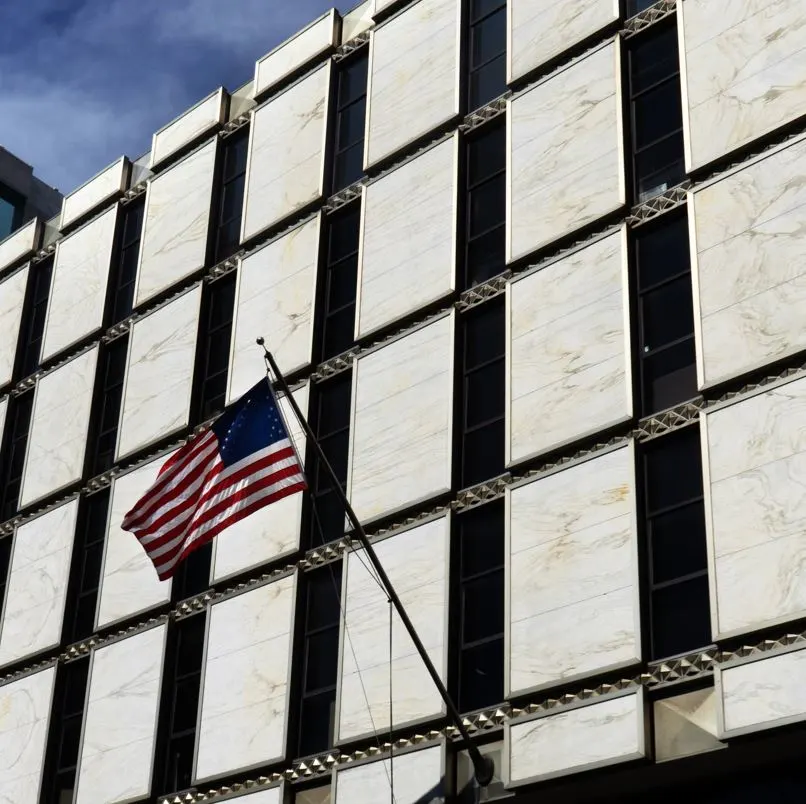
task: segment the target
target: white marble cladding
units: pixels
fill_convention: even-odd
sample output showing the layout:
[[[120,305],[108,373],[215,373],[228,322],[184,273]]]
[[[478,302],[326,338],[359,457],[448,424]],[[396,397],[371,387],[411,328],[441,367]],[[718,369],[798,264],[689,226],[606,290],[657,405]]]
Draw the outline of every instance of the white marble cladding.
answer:
[[[712,563],[710,577],[714,639],[720,639],[806,616],[806,576],[800,569],[806,559],[806,512],[803,502],[806,491],[806,379],[802,378],[703,415],[706,480],[706,510]]]
[[[296,581],[294,574],[213,604],[210,608],[199,716],[198,743],[194,780],[198,781],[280,760],[285,753]]]
[[[508,70],[507,79],[509,83],[521,78],[566,50],[596,33],[619,19],[619,0],[559,0],[559,2],[540,3],[514,2],[508,4]]]
[[[507,238],[507,261],[513,261],[620,208],[626,201],[619,84],[620,45],[617,39],[569,65],[508,103]]]
[[[352,766],[348,765],[334,771],[334,804],[375,804],[391,800],[390,782],[394,777],[394,804],[418,804],[440,801],[445,793],[443,750],[441,745],[394,756],[392,769],[388,758]]]
[[[252,112],[241,235],[241,240],[246,240],[321,197],[324,191],[324,159],[328,98],[332,65],[328,62]]]
[[[508,285],[507,290],[508,365],[506,462],[510,465],[629,419],[632,414],[631,368],[626,226],[617,231]]]
[[[313,332],[313,315],[321,218],[320,214],[244,258],[238,270],[232,334],[232,358],[229,379],[228,399],[233,402],[255,384],[261,373],[262,354],[254,343],[257,336],[264,336],[282,373],[289,374],[309,364],[312,358]]]
[[[130,163],[126,156],[121,156],[118,160],[106,168],[73,192],[63,198],[59,228],[62,230],[79,218],[95,209],[126,190],[130,171]]]
[[[14,365],[17,349],[24,300],[30,267],[26,265],[10,276],[0,281],[0,387],[12,380]]]
[[[0,801],[10,804],[29,804],[39,800],[56,670],[55,666],[36,672],[0,687]]]
[[[102,628],[121,620],[146,611],[170,600],[172,581],[160,581],[152,563],[134,535],[121,529],[120,525],[124,517],[156,479],[160,468],[170,456],[164,455],[112,480],[103,563],[99,588],[96,621],[96,628]]]
[[[701,336],[697,340],[699,354],[698,369],[700,386],[710,386],[795,353],[806,348],[806,329],[803,325],[803,311],[806,306],[806,243],[802,234],[806,231],[806,140],[802,139],[785,148],[774,152],[698,190],[689,193],[690,223],[693,238],[695,302]]]
[[[195,152],[148,182],[136,286],[135,303],[139,305],[204,266],[207,247],[207,239],[217,142],[214,138]]]
[[[224,88],[219,88],[197,103],[183,114],[153,134],[150,158],[150,168],[154,168],[166,159],[224,122],[229,96]]]
[[[719,698],[719,728],[721,737],[728,738],[765,729],[776,727],[806,719],[806,649],[793,652],[764,657],[752,662],[717,669],[715,679],[717,694]]]
[[[78,500],[75,499],[19,526],[15,531],[0,632],[0,666],[58,645],[61,637],[65,598],[75,530]]]
[[[260,95],[299,69],[321,57],[338,44],[341,22],[341,18],[336,9],[331,9],[275,48],[256,62],[254,84],[254,96]]]
[[[372,735],[374,730],[389,732],[390,685],[389,602],[358,557],[348,554],[345,562],[343,583],[344,619],[341,638],[337,717],[337,744]],[[374,545],[377,554],[400,598],[432,662],[444,680],[447,672],[447,634],[449,517],[444,516],[382,540]],[[444,711],[442,701],[396,612],[392,628],[392,688],[394,724],[396,728],[436,716]]]
[[[198,286],[138,321],[132,326],[117,448],[118,459],[188,424],[201,294],[202,287]]]
[[[370,33],[370,47],[366,134],[364,156],[364,165],[368,166],[391,154],[446,122],[460,112],[459,85],[459,28],[461,0],[420,0]]]
[[[451,485],[453,379],[455,314],[452,312],[376,350],[355,359],[353,379],[351,441],[348,475],[349,497],[359,518],[366,521],[391,513],[449,490]]]
[[[238,798],[243,800],[243,804],[282,804],[285,800],[283,794],[283,784],[280,785],[239,796]],[[297,791],[294,795],[294,800],[295,804],[305,804],[307,792],[303,791]],[[329,798],[324,799],[317,799],[317,804],[330,804]]]
[[[634,452],[631,444],[507,491],[507,632],[509,673],[504,685],[506,698],[544,687],[627,666],[641,660]]]
[[[806,22],[798,5],[784,0],[749,0],[739,3],[728,0],[688,0],[678,3],[679,27],[685,79],[684,97],[687,101],[687,170],[691,171],[737,149],[803,115],[806,111]]]
[[[33,253],[39,246],[42,230],[42,224],[39,218],[35,218],[2,240],[0,240],[0,270]]]
[[[42,356],[43,361],[72,345],[102,326],[108,279],[114,243],[118,209],[116,205],[68,237],[58,242],[56,252],[43,339]]]
[[[451,293],[455,288],[455,250],[457,219],[457,178],[459,137],[458,133],[365,187],[363,194],[359,280],[357,301],[356,336],[361,337]]]
[[[628,694],[526,721],[505,724],[504,760],[506,785],[510,787],[642,758],[646,755],[646,726],[644,707],[643,688]]]
[[[157,717],[167,626],[164,624],[95,649],[91,655],[90,676],[82,735],[81,752],[77,774],[75,804],[111,804],[136,800],[150,793]]]
[[[292,494],[256,511],[245,518],[229,526],[214,541],[213,579],[217,582],[235,574],[290,554],[299,548],[302,511],[304,494]],[[279,406],[289,430],[290,436],[304,465],[306,445],[305,436],[285,396],[278,395]],[[308,412],[309,382],[293,392],[294,399],[306,417]]]
[[[97,345],[41,378],[36,387],[19,505],[24,506],[82,479],[98,352]]]
[[[726,747],[718,738],[717,696],[714,687],[706,688],[653,701],[653,716],[655,760],[659,762],[688,756]]]

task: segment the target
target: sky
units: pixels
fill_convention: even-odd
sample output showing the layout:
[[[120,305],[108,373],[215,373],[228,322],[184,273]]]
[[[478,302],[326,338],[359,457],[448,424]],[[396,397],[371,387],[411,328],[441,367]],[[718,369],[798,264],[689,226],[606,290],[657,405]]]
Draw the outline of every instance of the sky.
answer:
[[[67,194],[123,154],[136,159],[150,149],[152,133],[221,85],[232,91],[253,78],[255,61],[334,5],[344,13],[358,4],[356,0],[81,0],[0,0],[0,145],[33,166],[36,176]]]

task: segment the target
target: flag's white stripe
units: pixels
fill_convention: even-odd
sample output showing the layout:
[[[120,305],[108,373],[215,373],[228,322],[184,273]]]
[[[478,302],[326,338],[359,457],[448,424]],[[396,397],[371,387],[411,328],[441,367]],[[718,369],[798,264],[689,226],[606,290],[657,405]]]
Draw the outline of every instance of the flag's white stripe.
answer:
[[[278,461],[216,492],[198,508],[190,512],[193,520],[199,520],[212,508],[225,500],[256,482],[270,477],[287,468],[298,466],[295,455]],[[141,537],[140,540],[153,559],[171,551],[187,535],[187,529],[164,544],[149,550],[148,545],[152,542],[159,539],[189,519],[188,512],[183,512],[183,514],[165,525],[160,531],[154,534]],[[220,484],[224,473],[220,473],[211,485],[210,491],[215,490]]]
[[[239,511],[252,505],[260,500],[274,495],[279,491],[292,485],[296,485],[305,480],[301,472],[285,478],[268,487],[261,489],[242,500],[237,501],[221,512],[202,523],[198,527],[189,529],[189,533],[185,537],[180,549],[171,557],[165,558],[162,562],[154,560],[155,566],[160,573],[172,569],[179,560],[184,550],[204,536],[207,532]]]
[[[172,477],[168,483],[152,496],[152,489],[165,481],[161,476],[144,495],[144,498],[151,497],[135,513],[137,527],[146,527],[159,517],[167,504],[166,499],[171,503],[175,500],[187,499],[196,481],[187,488],[178,496],[174,496],[176,488],[190,475],[196,472],[201,472],[203,478],[204,472],[209,471],[208,465],[212,459],[216,457],[218,450],[217,442],[214,438],[210,443],[206,444],[202,450],[193,453],[186,458],[183,466],[179,472]]]
[[[217,454],[211,465],[207,467],[206,474],[193,484],[197,500],[205,496],[217,485],[222,483],[237,472],[248,468],[251,464],[267,459],[281,450],[292,448],[289,439],[284,439],[256,452],[225,469],[213,477],[209,477],[209,473],[220,463],[220,458]],[[151,527],[160,518],[169,515],[171,511],[176,510],[176,515],[164,523],[152,534],[142,534],[137,537],[144,546],[162,537],[195,515],[196,511],[193,505],[186,505],[183,510],[178,510],[187,500],[191,499],[189,495],[184,495],[174,501],[168,501],[160,510],[143,522],[137,524],[136,530],[141,531]],[[200,483],[204,483],[203,487],[199,488]],[[277,463],[272,465],[288,465]]]

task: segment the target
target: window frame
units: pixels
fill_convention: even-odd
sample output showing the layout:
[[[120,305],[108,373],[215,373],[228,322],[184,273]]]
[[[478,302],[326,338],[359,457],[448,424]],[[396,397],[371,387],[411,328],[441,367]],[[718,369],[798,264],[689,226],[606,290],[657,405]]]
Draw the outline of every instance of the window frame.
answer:
[[[215,217],[211,229],[213,233],[212,254],[212,263],[217,264],[229,258],[240,250],[241,239],[240,234],[243,214],[249,146],[249,126],[244,126],[221,140],[218,156],[216,183],[217,189],[216,200],[213,206]],[[228,188],[236,184],[240,187],[235,192],[235,197],[241,200],[235,206],[236,211],[229,219],[223,220]],[[237,234],[233,243],[222,239],[223,230],[237,220]],[[227,160],[232,153],[242,157],[242,162],[236,161],[236,171],[231,175],[227,175]]]
[[[19,509],[19,501],[33,413],[34,388],[18,396],[9,398],[6,414],[5,428],[0,448],[0,522],[10,520]],[[19,460],[19,472],[13,479],[13,483],[16,484],[16,498],[12,507],[7,493],[12,486],[12,471],[15,460]],[[8,509],[10,513],[6,516]]]
[[[466,35],[466,66],[465,70],[466,80],[465,105],[468,112],[472,112],[486,105],[507,91],[506,71],[507,49],[507,0],[499,0],[496,7],[482,12],[474,16],[474,0],[465,0],[465,6],[467,18]],[[503,13],[504,21],[504,37],[502,49],[491,57],[480,63],[474,63],[474,34],[479,27],[496,15]],[[499,60],[503,63],[503,87],[500,93],[488,98],[480,93],[474,95],[474,79],[478,76],[487,68]]]
[[[14,374],[15,380],[21,380],[34,374],[41,366],[41,354],[47,315],[47,308],[51,290],[54,262],[55,258],[51,257],[38,263],[31,263],[28,276],[15,360]]]
[[[128,203],[120,205],[112,264],[110,272],[105,306],[104,325],[109,327],[122,321],[131,315],[134,305],[134,292],[138,273],[139,257],[145,214],[145,197],[140,197]],[[130,276],[124,269],[131,265]]]
[[[331,143],[332,151],[330,175],[330,195],[334,194],[352,185],[364,175],[363,160],[364,143],[366,139],[367,103],[367,92],[369,76],[369,46],[358,48],[355,52],[339,62],[334,77],[333,115]],[[342,145],[340,139],[342,116],[345,112],[359,104],[363,105],[363,123],[362,136],[346,145]],[[363,71],[363,91],[345,103],[341,102],[342,83],[347,73],[356,66]],[[340,158],[346,153],[359,148],[361,156],[361,163],[358,175],[346,182],[339,179],[339,170],[343,162]]]

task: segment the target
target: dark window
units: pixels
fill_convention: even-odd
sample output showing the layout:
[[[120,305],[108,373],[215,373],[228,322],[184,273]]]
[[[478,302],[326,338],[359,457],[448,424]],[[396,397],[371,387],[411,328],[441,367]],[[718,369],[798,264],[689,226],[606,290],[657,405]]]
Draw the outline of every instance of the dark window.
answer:
[[[325,360],[347,350],[354,342],[355,303],[356,293],[360,208],[352,204],[345,210],[328,216],[326,228],[326,260],[323,293],[322,347],[321,358]]]
[[[455,601],[459,616],[452,620],[458,623],[458,704],[461,712],[467,712],[497,704],[503,699],[504,685],[504,512],[503,501],[496,501],[457,516],[458,538],[455,557],[458,567]]]
[[[635,257],[638,293],[638,324],[642,414],[646,416],[692,398],[697,395],[692,289],[690,271],[688,225],[685,215],[668,218],[635,230]]]
[[[507,13],[506,0],[470,0],[469,62],[468,91],[468,106],[471,111],[484,105],[502,94],[506,91],[506,77]]]
[[[350,372],[346,372],[315,386],[314,420],[317,439],[344,489],[346,483],[349,440],[352,381]],[[342,538],[344,532],[345,514],[343,505],[326,471],[310,448],[307,462],[311,504],[309,546],[312,547]]]
[[[136,276],[143,222],[144,208],[144,200],[139,200],[122,207],[119,228],[117,253],[110,279],[110,292],[106,325],[113,325],[126,318],[132,312]]]
[[[504,301],[502,297],[478,306],[461,317],[463,374],[462,378],[461,485],[466,487],[500,474],[504,467],[505,359],[505,340]]]
[[[93,421],[92,438],[88,452],[88,472],[92,477],[107,470],[113,465],[122,398],[128,341],[128,335],[101,346],[96,385],[96,396],[93,402],[92,423]]]
[[[338,83],[336,107],[335,137],[332,188],[334,193],[355,182],[363,174],[363,155],[365,126],[368,59],[367,48],[363,48],[356,57],[341,62],[338,68]]]
[[[683,129],[677,36],[675,24],[673,20],[634,38],[629,51],[629,73],[632,147],[635,199],[639,203],[679,183],[684,177]]]
[[[469,287],[484,281],[502,272],[505,267],[505,227],[506,211],[505,192],[506,162],[505,127],[500,124],[496,124],[467,141],[467,196],[466,223],[467,239],[465,261],[465,286]]]
[[[10,398],[8,403],[4,436],[0,453],[0,522],[11,518],[17,509],[28,439],[33,402],[33,390],[19,396]]]
[[[53,260],[49,259],[37,264],[32,264],[29,273],[18,349],[16,378],[21,379],[27,377],[39,367],[40,361],[41,344],[44,331],[53,264]]]
[[[212,555],[212,540],[196,548],[177,564],[172,581],[172,601],[177,602],[197,595],[207,590],[210,585],[210,574]]]
[[[711,643],[710,618],[701,454],[699,428],[692,426],[649,442],[643,450],[643,476],[650,604],[651,658],[659,659],[696,650]]]
[[[628,0],[627,7],[627,12],[630,17],[634,16],[639,13],[656,4],[659,0]]]
[[[225,404],[235,292],[235,273],[230,273],[218,281],[205,285],[204,292],[203,311],[199,335],[199,354],[197,358],[195,383],[197,396],[195,407],[196,413],[195,422],[203,422],[224,410]]]
[[[13,538],[11,535],[0,539],[0,617],[2,617],[2,612],[5,598],[5,594],[10,568]]]
[[[89,658],[82,659],[59,666],[57,675],[42,787],[43,792],[42,801],[57,804],[68,804],[73,801],[84,707],[88,682]]]
[[[68,592],[68,600],[65,610],[63,638],[68,643],[80,641],[93,633],[95,612],[102,565],[110,492],[108,488],[87,497],[81,497],[78,533],[73,555]]]
[[[162,791],[177,792],[191,787],[194,748],[205,630],[205,615],[198,614],[179,621],[173,627],[169,649],[166,660],[166,683],[159,720],[164,729],[164,749]]]
[[[4,239],[22,225],[24,212],[25,201],[20,195],[0,184],[0,240]]]
[[[325,751],[333,745],[333,731],[337,673],[340,618],[341,562],[337,562],[304,575],[305,591],[305,624],[302,662],[300,716],[298,753],[301,757]]]
[[[228,258],[239,248],[248,146],[248,132],[244,130],[231,136],[223,141],[221,160],[221,179],[218,214],[216,224],[216,235],[214,259],[216,263]]]

